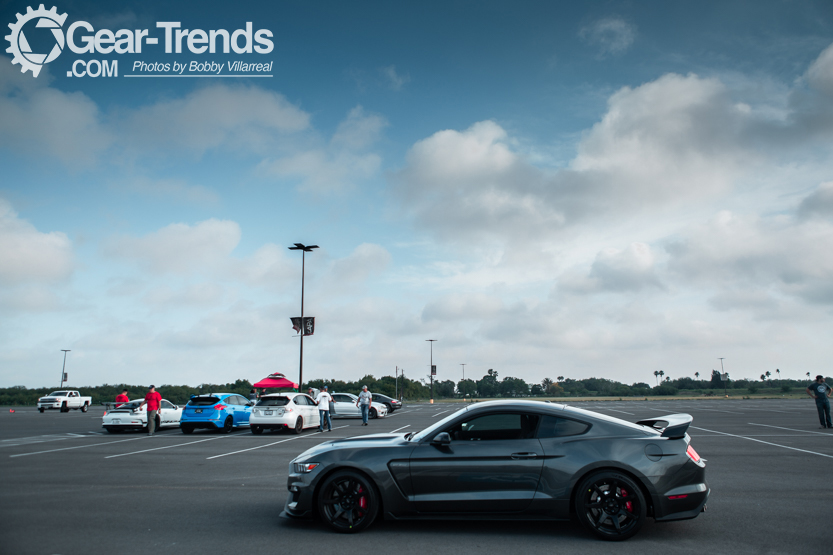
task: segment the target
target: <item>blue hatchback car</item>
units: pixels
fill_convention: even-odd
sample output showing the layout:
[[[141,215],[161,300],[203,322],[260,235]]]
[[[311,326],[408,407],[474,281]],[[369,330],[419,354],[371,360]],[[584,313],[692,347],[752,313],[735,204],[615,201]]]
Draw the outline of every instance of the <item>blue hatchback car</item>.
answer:
[[[183,433],[189,434],[198,428],[204,428],[222,431],[224,433],[230,433],[233,428],[249,425],[249,421],[253,404],[243,396],[232,393],[214,393],[210,394],[192,396],[182,412],[180,420],[180,427]]]

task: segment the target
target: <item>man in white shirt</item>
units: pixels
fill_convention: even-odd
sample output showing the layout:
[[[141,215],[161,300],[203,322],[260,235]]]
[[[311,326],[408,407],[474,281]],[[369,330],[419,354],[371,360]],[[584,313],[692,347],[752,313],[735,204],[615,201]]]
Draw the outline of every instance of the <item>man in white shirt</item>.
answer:
[[[372,400],[372,396],[368,389],[366,385],[362,387],[362,391],[359,395],[357,406],[360,407],[361,413],[362,415],[363,425],[368,425],[368,418]]]
[[[328,392],[328,386],[325,385],[318,395],[315,400],[319,408],[320,423],[319,424],[319,432],[323,432],[323,429],[325,418],[327,423],[327,432],[332,431],[332,423],[329,409],[329,405],[332,400],[331,396]]]

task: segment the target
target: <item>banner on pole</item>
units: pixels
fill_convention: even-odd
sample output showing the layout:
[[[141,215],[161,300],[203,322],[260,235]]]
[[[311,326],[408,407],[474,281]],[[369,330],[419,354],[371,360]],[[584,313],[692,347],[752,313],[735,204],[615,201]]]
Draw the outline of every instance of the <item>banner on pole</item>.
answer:
[[[431,374],[432,376],[436,376],[437,372],[437,366],[435,365],[431,365]]]
[[[292,326],[295,331],[304,335],[314,335],[315,317],[303,317],[303,319],[300,317],[291,317]],[[303,328],[303,332],[301,331]]]

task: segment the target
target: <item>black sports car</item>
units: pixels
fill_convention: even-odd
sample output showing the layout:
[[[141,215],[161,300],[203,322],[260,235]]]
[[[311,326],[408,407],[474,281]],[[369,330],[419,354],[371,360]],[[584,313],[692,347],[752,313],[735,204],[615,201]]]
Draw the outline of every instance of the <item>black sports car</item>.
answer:
[[[317,516],[338,532],[357,532],[369,526],[380,513],[387,519],[569,519],[573,515],[592,532],[606,540],[624,540],[635,534],[649,516],[660,522],[694,518],[703,511],[710,491],[705,481],[705,463],[691,446],[686,432],[693,418],[683,413],[633,423],[565,405],[531,401],[494,401],[467,406],[419,433],[379,434],[329,441],[305,451],[290,463],[288,482],[289,495],[283,515],[300,518]]]

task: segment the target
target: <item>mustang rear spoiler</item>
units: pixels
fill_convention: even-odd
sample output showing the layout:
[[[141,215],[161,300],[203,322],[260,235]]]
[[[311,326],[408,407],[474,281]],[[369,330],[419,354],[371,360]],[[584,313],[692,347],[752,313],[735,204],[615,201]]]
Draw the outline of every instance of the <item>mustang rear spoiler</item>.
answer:
[[[668,415],[636,422],[636,424],[650,427],[658,430],[662,430],[661,436],[671,439],[680,439],[685,437],[688,428],[693,420],[692,415],[680,413],[682,414],[676,414]]]

